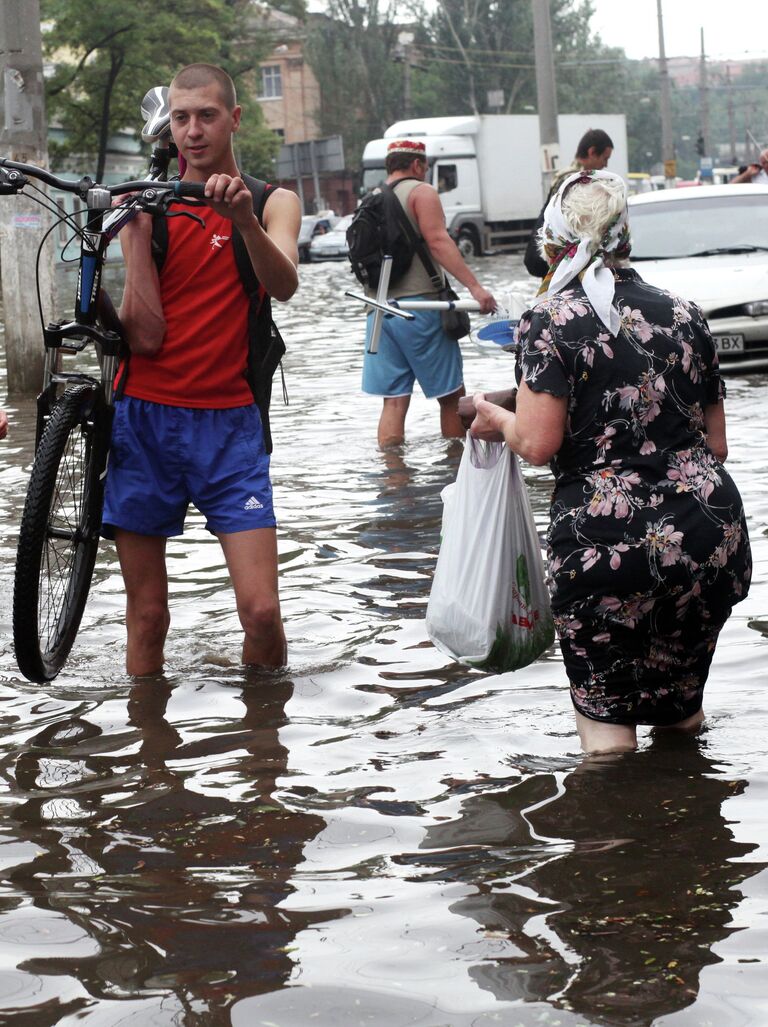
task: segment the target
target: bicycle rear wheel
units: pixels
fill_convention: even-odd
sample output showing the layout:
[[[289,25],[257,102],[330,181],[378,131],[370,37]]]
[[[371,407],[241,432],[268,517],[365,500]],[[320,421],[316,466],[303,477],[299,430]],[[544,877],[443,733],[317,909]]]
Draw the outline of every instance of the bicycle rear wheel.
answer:
[[[97,385],[80,385],[66,391],[53,410],[35,456],[20,527],[13,597],[13,626],[16,657],[21,673],[31,681],[50,681],[60,671],[74,643],[89,590],[98,547],[103,495],[103,476],[109,444],[110,412]]]

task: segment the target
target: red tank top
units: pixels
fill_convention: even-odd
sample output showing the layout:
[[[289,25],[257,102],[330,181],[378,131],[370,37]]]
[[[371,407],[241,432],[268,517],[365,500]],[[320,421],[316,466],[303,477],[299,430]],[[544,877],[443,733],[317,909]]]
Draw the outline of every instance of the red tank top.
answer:
[[[245,377],[248,349],[248,318],[249,302],[238,273],[232,246],[233,223],[208,207],[193,210],[205,221],[205,229],[187,217],[168,218],[168,249],[160,275],[161,301],[166,324],[166,333],[160,350],[152,356],[132,354],[126,382],[125,395],[173,406],[219,409],[250,405],[254,400]]]

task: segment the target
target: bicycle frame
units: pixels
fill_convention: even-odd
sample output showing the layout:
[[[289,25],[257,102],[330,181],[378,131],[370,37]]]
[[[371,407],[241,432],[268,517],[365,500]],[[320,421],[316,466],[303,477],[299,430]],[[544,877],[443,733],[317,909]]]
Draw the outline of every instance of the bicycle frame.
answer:
[[[59,387],[75,384],[88,384],[99,390],[108,408],[113,404],[113,385],[121,354],[122,340],[116,315],[101,287],[102,272],[109,243],[122,226],[140,210],[160,211],[165,197],[190,196],[200,198],[204,195],[204,185],[200,183],[166,182],[158,178],[121,183],[115,186],[102,186],[85,177],[76,183],[62,179],[39,167],[0,158],[0,194],[17,193],[26,183],[28,178],[35,178],[64,191],[76,194],[87,203],[85,226],[79,230],[80,252],[73,320],[51,322],[43,326],[45,353],[42,389],[37,402],[36,449],[57,399]],[[61,354],[81,352],[91,342],[97,344],[101,367],[100,380],[82,372],[64,372],[61,367]],[[157,146],[153,152],[153,169],[159,175],[166,175],[170,150],[169,146]],[[112,208],[112,197],[137,192],[125,209]],[[100,319],[111,323],[112,327],[99,324]]]
[[[38,167],[0,158],[0,195],[16,194],[36,179],[79,197],[86,205],[84,222],[76,222],[60,207],[55,208],[79,236],[80,248],[74,310],[71,319],[42,324],[45,353],[43,382],[37,405],[37,439],[28,489],[19,527],[13,599],[13,636],[19,670],[31,681],[50,681],[59,673],[73,645],[85,607],[98,551],[106,470],[110,450],[114,381],[123,348],[122,328],[107,295],[101,288],[103,267],[109,242],[126,221],[142,211],[156,216],[169,215],[170,203],[182,197],[205,198],[204,182],[165,181],[171,148],[163,122],[162,87],[152,91],[151,124],[156,144],[150,169],[153,178],[105,187],[85,177],[73,183]],[[62,353],[79,354],[91,342],[99,356],[100,378],[79,370],[63,371],[61,364]],[[112,197],[133,194],[119,207],[112,206]],[[39,198],[42,205],[51,210],[49,200]],[[188,209],[178,213],[195,218]]]

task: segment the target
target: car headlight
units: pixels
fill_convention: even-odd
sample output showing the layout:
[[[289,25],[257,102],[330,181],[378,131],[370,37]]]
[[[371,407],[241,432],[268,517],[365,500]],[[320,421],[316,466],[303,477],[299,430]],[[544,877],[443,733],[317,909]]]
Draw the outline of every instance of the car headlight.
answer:
[[[764,316],[768,315],[768,299],[764,300],[751,302],[744,305],[744,309],[749,316],[756,317]]]

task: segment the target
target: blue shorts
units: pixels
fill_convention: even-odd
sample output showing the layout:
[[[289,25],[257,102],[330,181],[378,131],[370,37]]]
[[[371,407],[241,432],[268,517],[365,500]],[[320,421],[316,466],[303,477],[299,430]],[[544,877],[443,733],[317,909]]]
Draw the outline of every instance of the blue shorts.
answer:
[[[442,327],[441,312],[428,310],[414,311],[415,319],[410,321],[394,317],[384,317],[377,353],[371,354],[369,348],[373,314],[368,314],[362,384],[362,392],[389,398],[411,395],[416,380],[427,398],[439,398],[456,392],[463,385],[463,365],[459,343],[445,334]]]
[[[102,534],[113,539],[115,527],[142,535],[168,537],[182,534],[188,505],[191,501],[207,518],[206,527],[213,533],[230,533],[275,526],[268,456],[265,451],[260,414],[256,405],[226,409],[201,409],[179,408],[125,396],[116,403],[105,493]]]

